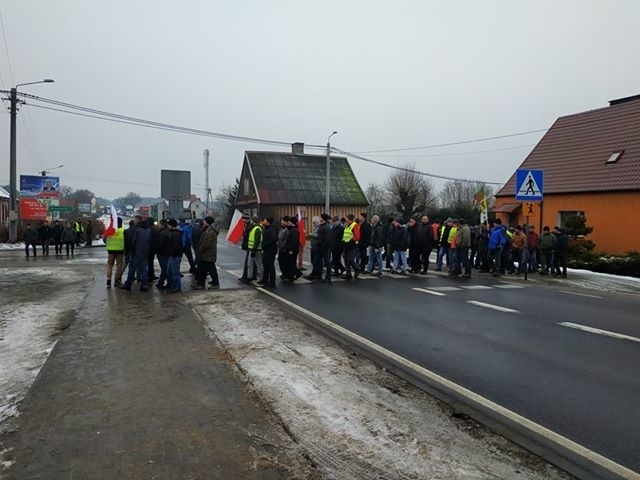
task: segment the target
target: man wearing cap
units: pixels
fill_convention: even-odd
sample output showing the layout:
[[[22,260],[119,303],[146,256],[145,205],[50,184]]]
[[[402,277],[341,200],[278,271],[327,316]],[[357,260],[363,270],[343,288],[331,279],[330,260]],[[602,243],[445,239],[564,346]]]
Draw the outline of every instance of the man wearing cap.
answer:
[[[471,233],[470,228],[464,219],[461,218],[454,221],[454,225],[457,226],[455,243],[456,253],[455,257],[456,259],[456,264],[453,271],[455,275],[462,274],[462,269],[464,268],[463,278],[471,278],[471,269],[469,256],[469,252],[471,244]]]
[[[249,232],[247,247],[250,256],[248,265],[247,278],[243,283],[249,283],[254,279],[262,280],[264,275],[262,255],[263,235],[263,229],[258,216],[253,216],[251,219],[252,226]]]
[[[197,253],[198,263],[195,276],[195,280],[190,287],[193,289],[205,289],[205,283],[207,275],[211,275],[211,289],[219,289],[219,282],[216,265],[217,257],[217,239],[219,230],[215,223],[213,217],[208,216],[204,218],[204,223],[199,240]]]

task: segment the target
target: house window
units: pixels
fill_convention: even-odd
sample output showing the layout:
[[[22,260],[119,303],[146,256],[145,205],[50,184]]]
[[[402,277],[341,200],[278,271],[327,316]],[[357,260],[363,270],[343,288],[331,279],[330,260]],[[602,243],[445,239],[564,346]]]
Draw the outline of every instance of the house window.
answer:
[[[624,152],[624,151],[620,150],[622,151],[617,151],[613,153],[605,163],[608,164],[615,163],[620,159]]]
[[[582,211],[559,211],[558,214],[558,224],[561,228],[565,228],[565,223],[568,218],[575,216],[580,216],[584,217],[586,212]]]
[[[244,179],[243,188],[243,194],[245,195],[249,195],[250,190],[250,186],[249,179],[247,178]]]

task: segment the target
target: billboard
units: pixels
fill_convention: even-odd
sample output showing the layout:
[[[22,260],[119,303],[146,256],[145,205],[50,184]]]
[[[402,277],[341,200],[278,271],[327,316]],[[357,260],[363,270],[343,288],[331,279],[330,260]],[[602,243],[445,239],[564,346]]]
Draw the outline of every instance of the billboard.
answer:
[[[60,179],[59,177],[45,176],[21,175],[20,178],[20,197],[27,197],[54,198],[59,198]]]
[[[175,201],[182,200],[189,200],[191,191],[190,178],[191,171],[167,170],[161,170],[161,196],[167,200],[171,200]]]
[[[20,213],[20,218],[23,220],[45,220],[50,215],[48,202],[41,199],[24,197],[21,198],[19,203]]]

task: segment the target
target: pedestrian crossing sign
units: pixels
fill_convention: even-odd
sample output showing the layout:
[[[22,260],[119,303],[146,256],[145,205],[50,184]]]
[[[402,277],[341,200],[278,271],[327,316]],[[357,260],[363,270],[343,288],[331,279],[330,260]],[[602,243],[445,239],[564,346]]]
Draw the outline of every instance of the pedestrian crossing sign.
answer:
[[[516,200],[525,201],[542,201],[543,197],[543,170],[537,170],[519,169],[516,173],[516,191],[515,196]]]

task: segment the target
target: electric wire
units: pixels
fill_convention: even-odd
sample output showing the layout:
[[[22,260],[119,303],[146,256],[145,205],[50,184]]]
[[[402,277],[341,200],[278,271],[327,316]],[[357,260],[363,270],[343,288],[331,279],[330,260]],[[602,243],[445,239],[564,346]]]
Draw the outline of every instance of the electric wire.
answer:
[[[371,154],[371,156],[378,157],[407,158],[419,158],[438,157],[459,156],[476,154],[483,153],[487,153],[520,149],[534,146],[536,144],[527,144],[523,145],[519,145],[493,149],[471,151],[429,154]]]
[[[399,148],[391,149],[377,150],[359,151],[354,153],[362,154],[383,153],[406,151],[417,150],[459,145],[480,142],[525,135],[536,133],[546,132],[549,129],[536,129],[538,130],[533,130],[502,135],[459,141],[446,143],[434,144],[424,146]]]

